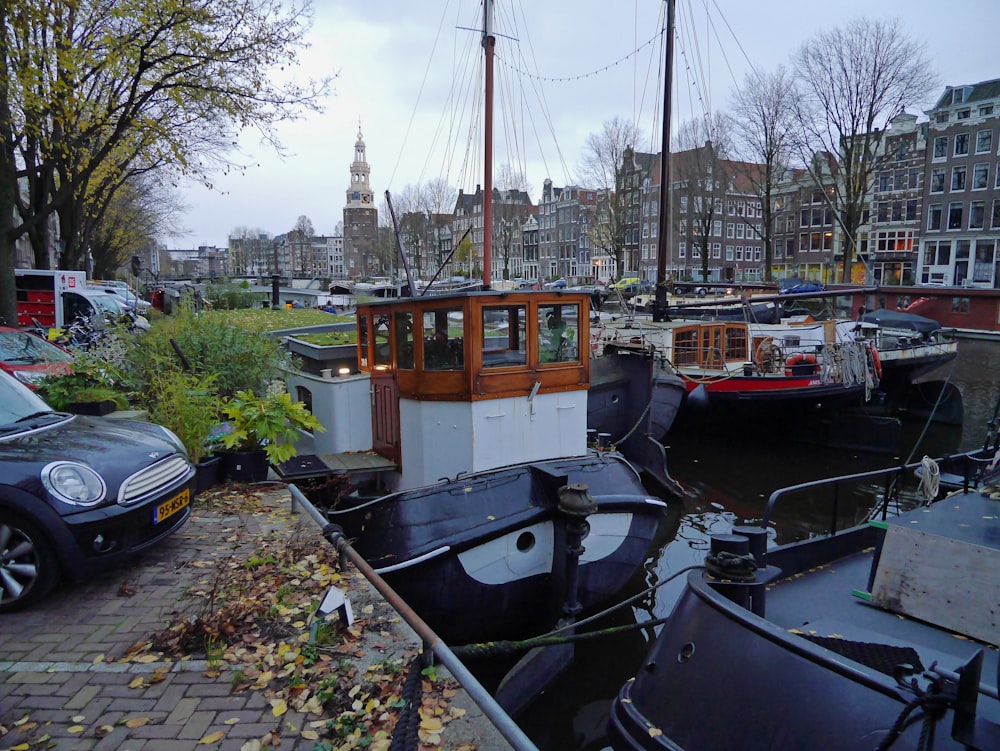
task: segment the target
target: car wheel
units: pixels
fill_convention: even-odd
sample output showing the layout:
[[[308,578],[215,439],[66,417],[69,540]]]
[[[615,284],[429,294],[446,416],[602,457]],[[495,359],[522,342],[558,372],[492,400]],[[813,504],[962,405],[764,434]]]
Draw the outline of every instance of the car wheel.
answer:
[[[0,510],[4,517],[0,519],[0,612],[13,611],[27,606],[43,598],[56,584],[58,563],[47,540],[33,524],[15,516],[9,516]]]

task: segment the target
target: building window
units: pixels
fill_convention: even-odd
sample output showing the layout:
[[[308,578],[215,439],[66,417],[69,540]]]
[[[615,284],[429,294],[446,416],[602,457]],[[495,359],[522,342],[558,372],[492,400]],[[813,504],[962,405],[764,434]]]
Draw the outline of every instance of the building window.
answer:
[[[963,228],[963,204],[960,202],[954,202],[949,204],[948,226],[947,230],[958,230]]]
[[[984,223],[985,203],[982,201],[973,201],[970,206],[970,212],[969,229],[984,229]]]
[[[977,133],[976,146],[976,153],[987,153],[991,151],[992,145],[992,130],[982,130]]]
[[[972,187],[975,190],[988,188],[988,175],[989,165],[984,163],[985,164],[976,164],[974,167],[974,171]]]
[[[946,172],[944,168],[933,168],[931,175],[930,193],[940,193],[944,192]]]
[[[956,134],[955,139],[955,145],[954,156],[961,156],[968,155],[969,151],[969,133],[962,133],[960,134]]]
[[[966,185],[966,176],[967,168],[963,166],[959,167],[954,167],[952,170],[951,191],[961,191],[965,189]]]
[[[933,147],[933,158],[938,159],[947,158],[947,148],[948,136],[938,136],[940,137],[935,137]]]

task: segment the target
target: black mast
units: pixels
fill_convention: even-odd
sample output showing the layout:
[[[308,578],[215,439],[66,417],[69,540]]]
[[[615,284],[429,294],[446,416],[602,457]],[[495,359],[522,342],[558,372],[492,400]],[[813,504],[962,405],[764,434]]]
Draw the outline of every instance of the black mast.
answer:
[[[669,249],[668,238],[670,223],[670,131],[673,58],[673,33],[675,0],[667,0],[667,14],[665,32],[664,94],[663,99],[660,179],[660,197],[657,252],[657,281],[653,311],[653,321],[669,321],[666,280],[666,262]]]

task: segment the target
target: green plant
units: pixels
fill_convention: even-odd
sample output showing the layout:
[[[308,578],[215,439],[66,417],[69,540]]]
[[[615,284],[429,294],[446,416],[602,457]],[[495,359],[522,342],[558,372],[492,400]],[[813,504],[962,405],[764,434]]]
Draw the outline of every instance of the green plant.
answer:
[[[225,448],[243,451],[265,450],[269,462],[273,464],[284,462],[296,455],[297,451],[294,443],[300,430],[324,432],[324,428],[301,401],[293,401],[290,394],[283,390],[270,390],[266,396],[256,396],[253,391],[238,391],[225,405],[224,412],[228,417],[232,430],[222,437]]]
[[[167,428],[174,432],[184,445],[192,462],[200,461],[208,451],[207,444],[209,436],[221,419],[223,403],[215,388],[215,375],[201,375],[176,369],[165,368],[150,374],[144,393],[151,421]]]
[[[227,318],[228,311],[212,311],[197,313],[189,309],[183,309],[172,315],[162,317],[138,341],[131,361],[143,383],[152,383],[158,373],[166,369],[180,369],[186,366],[192,373],[204,377],[214,373],[214,387],[221,397],[228,398],[243,390],[262,391],[287,360],[287,356],[277,339],[252,333],[246,328]]]
[[[129,406],[128,398],[117,384],[114,373],[96,358],[80,356],[74,361],[72,372],[56,376],[46,377],[38,383],[37,394],[53,409],[61,411],[67,410],[71,404],[81,402],[113,401],[120,410]]]

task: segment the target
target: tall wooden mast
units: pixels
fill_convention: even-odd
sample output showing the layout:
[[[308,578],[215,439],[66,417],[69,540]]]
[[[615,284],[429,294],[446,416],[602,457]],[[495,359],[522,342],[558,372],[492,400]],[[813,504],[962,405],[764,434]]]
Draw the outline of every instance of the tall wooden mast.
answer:
[[[494,0],[484,0],[484,20],[483,45],[485,52],[485,86],[484,129],[485,137],[484,152],[483,239],[483,265],[482,276],[484,289],[489,289],[491,285],[492,253],[492,193],[493,187],[492,176],[493,140],[493,73],[495,42],[493,31],[493,22]]]

